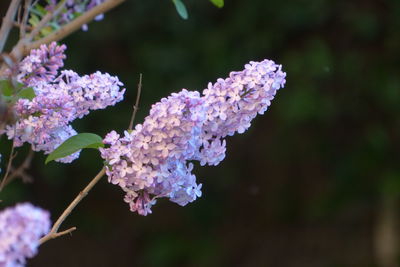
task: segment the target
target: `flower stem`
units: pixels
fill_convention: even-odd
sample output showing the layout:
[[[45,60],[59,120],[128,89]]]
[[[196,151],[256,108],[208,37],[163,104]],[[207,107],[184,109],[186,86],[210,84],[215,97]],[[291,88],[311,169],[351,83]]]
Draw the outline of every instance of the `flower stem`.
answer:
[[[12,166],[12,162],[16,155],[14,152],[15,146],[15,145],[14,141],[13,141],[9,158],[7,166],[6,172],[0,184],[0,192],[1,192],[5,185],[7,180]],[[16,126],[15,124],[15,128],[16,130]],[[15,137],[15,133],[14,131],[14,135]]]
[[[128,130],[132,130],[133,128],[133,124],[137,111],[139,108],[139,102],[141,93],[142,83],[142,74],[140,74],[139,79],[139,81],[137,89],[137,94],[135,103],[133,107],[133,110],[130,122],[128,129]]]
[[[13,25],[15,15],[16,15],[18,8],[20,4],[20,0],[12,0],[5,17],[3,19],[2,25],[0,31],[0,53],[2,52],[8,37],[8,35]]]
[[[48,234],[40,239],[39,243],[42,244],[50,240],[66,234],[70,233],[75,230],[76,230],[76,227],[73,227],[67,230],[60,232],[58,232],[59,228],[64,221],[70,214],[73,210],[80,202],[89,192],[105,174],[105,168],[102,168],[102,169],[91,181],[75,198],[64,211],[54,224],[52,228]]]

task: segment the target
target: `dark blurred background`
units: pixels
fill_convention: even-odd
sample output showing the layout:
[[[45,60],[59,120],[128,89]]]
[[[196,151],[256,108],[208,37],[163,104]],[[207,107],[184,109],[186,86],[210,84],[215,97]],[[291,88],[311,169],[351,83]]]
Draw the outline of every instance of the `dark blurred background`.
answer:
[[[106,15],[103,21],[91,23],[88,32],[79,31],[64,40],[68,47],[66,67],[83,74],[98,70],[116,75],[126,84],[127,92],[124,102],[102,111],[97,111],[72,124],[80,132],[93,132],[103,136],[112,129],[122,132],[128,125],[139,75],[143,72],[143,90],[137,122],[141,122],[148,112],[151,104],[179,89],[202,90],[211,81],[227,76],[230,71],[241,70],[247,61],[268,58],[282,64],[287,74],[287,86],[279,91],[268,112],[256,118],[249,132],[228,139],[227,157],[219,166],[196,168],[195,172],[204,189],[200,200],[183,207],[162,199],[153,209],[153,214],[145,217],[132,213],[123,201],[123,191],[103,179],[62,225],[62,230],[76,225],[79,229],[71,235],[50,241],[41,247],[38,256],[29,261],[28,266],[307,266],[366,266],[389,267],[399,266],[399,253],[400,129],[400,0],[307,0],[276,1],[256,0],[249,1],[227,0],[223,9],[218,9],[206,0],[186,0],[190,18],[186,22],[178,16],[171,1],[152,0],[148,1],[128,1]],[[1,193],[2,207],[27,200],[50,211],[54,220],[101,167],[102,162],[95,150],[82,152],[80,159],[68,165],[53,162],[45,166],[43,154],[37,153],[30,173],[35,179],[30,185],[15,180]],[[2,137],[1,151],[5,160],[11,144]],[[18,154],[21,160],[27,147],[23,147]]]

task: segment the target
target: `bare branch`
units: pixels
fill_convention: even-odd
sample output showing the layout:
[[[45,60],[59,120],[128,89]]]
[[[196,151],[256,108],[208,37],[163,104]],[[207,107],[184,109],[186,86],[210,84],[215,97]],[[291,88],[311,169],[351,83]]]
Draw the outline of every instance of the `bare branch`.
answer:
[[[20,23],[21,14],[21,10],[22,6],[20,5],[19,5],[17,14],[16,21],[18,23]]]
[[[6,186],[16,178],[18,177],[22,177],[21,178],[24,183],[29,183],[33,181],[32,177],[25,173],[25,169],[26,171],[30,166],[34,155],[34,151],[31,149],[30,149],[28,154],[24,161],[19,167],[14,169],[13,167],[9,168],[11,169],[11,172],[8,178],[5,182],[4,187]]]
[[[7,166],[6,172],[0,185],[0,193],[6,184],[7,179],[9,174],[11,170],[12,162],[16,155],[14,152],[15,146],[14,141],[13,141],[11,150]]]
[[[142,74],[140,74],[139,81],[137,89],[137,92],[136,101],[133,107],[133,110],[130,122],[128,129],[128,130],[132,130],[133,128],[133,124],[137,111],[140,108],[138,107],[141,93],[142,83]]]
[[[27,23],[28,17],[29,17],[30,9],[31,0],[25,0],[24,11],[23,17],[20,26],[20,38],[24,38],[26,33],[27,25],[28,27]]]
[[[64,231],[55,233],[49,234],[40,239],[39,242],[40,245],[52,239],[54,239],[61,236],[68,234],[76,230],[78,228],[74,227],[72,227]]]
[[[23,24],[16,22],[15,22],[14,21],[13,26],[19,28],[21,31],[22,25]],[[27,30],[31,31],[33,28],[29,25],[25,25],[25,30]]]
[[[53,239],[59,236],[64,235],[60,233],[63,233],[69,231],[69,232],[73,231],[75,227],[63,232],[58,232],[58,230],[61,225],[73,210],[80,202],[89,192],[105,174],[105,168],[103,168],[91,181],[76,197],[69,205],[64,211],[54,224],[50,232],[40,240],[40,244],[42,244],[47,241],[51,239]]]
[[[9,7],[5,17],[3,19],[2,25],[0,29],[0,54],[3,50],[6,42],[8,37],[8,35],[13,25],[14,19],[19,5],[21,0],[12,0]]]

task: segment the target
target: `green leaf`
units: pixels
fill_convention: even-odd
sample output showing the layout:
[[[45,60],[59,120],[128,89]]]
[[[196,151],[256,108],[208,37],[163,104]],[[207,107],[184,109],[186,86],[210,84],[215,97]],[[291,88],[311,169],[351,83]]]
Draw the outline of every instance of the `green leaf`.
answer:
[[[181,0],[172,0],[172,1],[175,5],[176,9],[178,13],[182,18],[186,20],[187,18],[188,20],[188,15],[187,10],[185,6]]]
[[[49,22],[49,25],[55,30],[61,29],[60,28],[60,24],[59,26],[57,22]]]
[[[14,92],[11,82],[8,80],[0,80],[0,91],[3,96],[5,96],[9,97],[13,95],[13,90]]]
[[[104,147],[101,137],[95,134],[89,133],[81,133],[71,137],[65,141],[51,153],[50,153],[46,159],[45,164],[51,161],[68,156],[82,149],[87,148],[92,148],[97,149],[100,147]]]
[[[53,28],[50,26],[46,26],[48,27],[41,28],[43,29],[39,32],[43,35],[41,36],[46,36],[50,34],[51,32],[52,34]]]
[[[47,14],[48,11],[42,6],[38,4],[36,4],[34,10],[38,11],[36,12],[41,16],[45,16],[43,15]]]
[[[224,0],[210,0],[210,2],[211,2],[216,6],[219,8],[222,8],[224,5]]]
[[[34,91],[32,87],[22,88],[17,94],[17,98],[19,99],[22,98],[26,99],[31,100],[36,96]]]
[[[34,14],[31,14],[31,17],[28,21],[30,24],[31,25],[34,27],[38,24],[40,20],[38,16]]]
[[[28,87],[24,88],[24,85],[21,83],[16,83],[15,88],[14,87],[9,80],[0,80],[0,92],[5,100],[8,102],[14,102],[21,98],[32,100],[35,96],[35,93],[32,87]]]
[[[4,96],[3,94],[2,98],[5,102],[9,102],[9,103],[13,101],[14,98],[11,96]]]

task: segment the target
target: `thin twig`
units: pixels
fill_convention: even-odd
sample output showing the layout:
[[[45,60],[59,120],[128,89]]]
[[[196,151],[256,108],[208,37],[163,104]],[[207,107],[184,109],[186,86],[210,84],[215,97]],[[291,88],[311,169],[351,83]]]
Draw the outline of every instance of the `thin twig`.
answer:
[[[25,37],[26,31],[28,25],[27,24],[28,17],[30,12],[30,8],[31,0],[25,0],[24,11],[23,17],[20,26],[20,37],[21,39]]]
[[[74,227],[62,232],[58,232],[58,230],[61,225],[73,210],[79,203],[89,192],[105,174],[105,168],[102,168],[102,169],[91,181],[76,197],[69,205],[64,211],[54,224],[52,228],[48,234],[39,240],[41,245],[49,240],[56,238],[67,233],[71,232],[77,228]]]
[[[6,186],[17,177],[21,177],[23,181],[23,182],[27,183],[32,182],[32,178],[27,174],[26,175],[25,170],[29,168],[31,164],[34,155],[34,151],[31,149],[30,149],[28,154],[24,161],[18,168],[14,169],[11,166],[11,172],[7,180],[7,181],[4,182],[4,187]]]
[[[33,181],[33,177],[28,174],[27,174],[25,170],[20,170],[17,168],[11,167],[11,173],[8,178],[5,185],[6,186],[14,180],[19,177],[22,181],[24,183],[32,183]]]
[[[5,185],[9,174],[11,169],[12,162],[16,155],[15,153],[14,155],[15,144],[13,140],[11,151],[10,154],[8,161],[6,172],[0,185],[0,192],[1,192]]]
[[[22,6],[20,5],[19,5],[17,13],[16,22],[19,23],[20,23],[21,14],[21,10]]]
[[[139,108],[139,102],[141,93],[142,83],[142,74],[140,73],[139,81],[137,89],[137,94],[135,103],[133,107],[133,110],[130,122],[128,129],[128,130],[132,130],[133,128],[133,124],[137,111]]]
[[[76,230],[78,228],[74,227],[72,227],[66,230],[61,232],[57,232],[50,235],[47,235],[40,239],[39,242],[40,245],[52,239],[58,238],[59,237],[70,233]]]
[[[21,23],[15,22],[13,24],[14,27],[21,29],[22,25]],[[32,26],[26,25],[26,29],[24,30],[31,30],[34,28],[30,27]]]
[[[3,98],[1,94],[0,95],[0,138],[3,133],[4,135],[4,127],[6,126],[8,115],[8,107]]]
[[[12,0],[9,7],[5,17],[3,19],[2,25],[0,29],[0,54],[3,50],[6,42],[8,37],[8,35],[13,25],[14,19],[19,5],[21,0]]]
[[[37,48],[42,44],[49,43],[53,41],[57,41],[67,36],[82,27],[82,25],[86,24],[93,20],[97,15],[102,14],[115,7],[120,4],[127,0],[107,0],[101,4],[96,6],[90,10],[81,15],[67,24],[63,26],[59,29],[44,37],[34,42],[27,45],[26,50],[30,51],[29,50]]]

